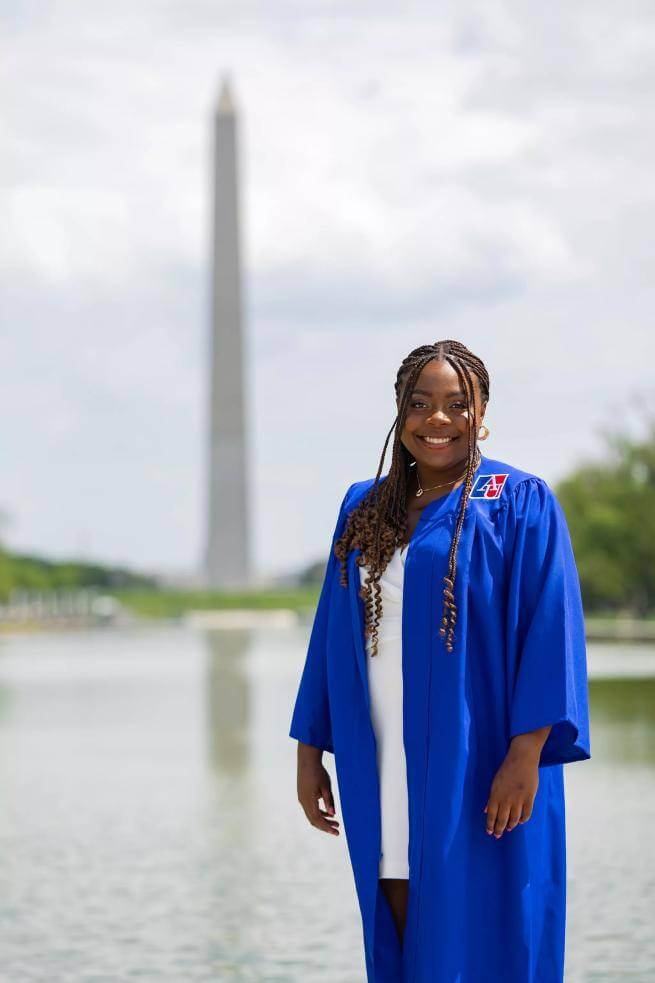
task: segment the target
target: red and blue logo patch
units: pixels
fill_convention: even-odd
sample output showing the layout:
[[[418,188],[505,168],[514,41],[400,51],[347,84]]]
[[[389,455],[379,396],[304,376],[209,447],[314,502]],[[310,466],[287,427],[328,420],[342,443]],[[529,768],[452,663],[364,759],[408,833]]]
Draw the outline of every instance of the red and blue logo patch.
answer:
[[[488,474],[486,475],[478,475],[471,490],[469,497],[473,499],[496,499],[500,497],[509,474]]]

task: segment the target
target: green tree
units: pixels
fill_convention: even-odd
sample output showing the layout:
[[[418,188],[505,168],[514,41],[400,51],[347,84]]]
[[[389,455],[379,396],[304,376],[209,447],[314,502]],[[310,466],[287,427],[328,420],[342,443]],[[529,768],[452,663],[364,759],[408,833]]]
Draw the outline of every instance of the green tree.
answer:
[[[586,609],[623,611],[637,617],[645,616],[655,611],[655,421],[648,421],[646,439],[638,440],[615,434],[606,437],[607,453],[604,460],[583,464],[557,485],[555,490],[567,517],[581,581],[581,586]]]
[[[8,524],[8,514],[4,510],[0,508],[0,603],[7,601],[12,586],[11,565],[10,558],[4,548],[4,530]]]

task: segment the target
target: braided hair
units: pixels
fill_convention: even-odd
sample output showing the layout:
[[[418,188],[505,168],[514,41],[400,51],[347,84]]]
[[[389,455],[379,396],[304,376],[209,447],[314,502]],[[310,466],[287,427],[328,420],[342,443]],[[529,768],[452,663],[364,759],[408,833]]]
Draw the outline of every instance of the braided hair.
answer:
[[[452,652],[457,614],[455,591],[457,551],[476,464],[478,424],[474,394],[473,376],[477,377],[482,401],[485,405],[489,397],[489,377],[484,363],[463,344],[454,340],[445,340],[415,348],[401,363],[396,376],[395,389],[398,411],[384,444],[376,476],[370,489],[349,515],[342,533],[334,546],[334,555],[340,562],[340,585],[347,587],[347,556],[352,548],[362,550],[356,564],[369,566],[370,575],[360,589],[365,611],[365,634],[371,637],[371,656],[378,652],[378,629],[382,612],[380,577],[397,548],[407,545],[409,541],[406,501],[410,469],[415,462],[401,440],[411,395],[421,371],[431,360],[446,361],[456,370],[465,394],[469,425],[466,472],[456,525],[449,553],[447,574],[444,579],[442,617],[439,631],[448,652]],[[390,437],[395,428],[391,464],[387,477],[379,482]]]

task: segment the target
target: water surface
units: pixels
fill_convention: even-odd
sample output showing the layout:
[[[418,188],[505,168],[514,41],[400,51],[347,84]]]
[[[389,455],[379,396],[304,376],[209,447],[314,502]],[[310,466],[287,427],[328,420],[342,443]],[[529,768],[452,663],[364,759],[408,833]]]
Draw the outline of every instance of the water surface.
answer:
[[[295,797],[295,743],[286,736],[307,640],[307,627],[197,632],[181,626],[0,638],[0,934],[3,982],[100,983],[133,980],[173,983],[232,980],[301,983],[358,983],[364,979],[360,918],[344,836],[332,838],[308,826]],[[655,650],[638,646],[590,646],[593,760],[566,766],[569,891],[567,982],[636,981],[651,983],[655,977],[655,941],[649,916],[655,897],[652,823],[655,807]],[[324,756],[334,777],[332,755]]]

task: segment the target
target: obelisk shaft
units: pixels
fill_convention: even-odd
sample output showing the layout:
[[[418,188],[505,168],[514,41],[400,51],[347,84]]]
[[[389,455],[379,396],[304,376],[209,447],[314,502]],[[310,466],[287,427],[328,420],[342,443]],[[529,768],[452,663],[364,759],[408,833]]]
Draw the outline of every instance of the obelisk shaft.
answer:
[[[244,386],[239,211],[237,121],[227,80],[223,85],[214,122],[213,290],[210,365],[208,520],[205,572],[207,585],[218,590],[249,586],[249,549],[247,449]]]

